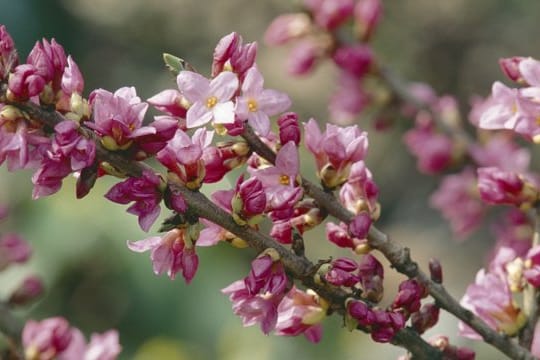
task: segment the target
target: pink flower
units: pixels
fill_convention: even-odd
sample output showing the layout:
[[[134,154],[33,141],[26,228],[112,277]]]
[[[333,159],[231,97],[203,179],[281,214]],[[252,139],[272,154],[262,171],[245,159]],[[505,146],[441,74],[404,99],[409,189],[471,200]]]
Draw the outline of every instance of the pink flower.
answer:
[[[295,45],[288,57],[286,67],[288,73],[292,75],[305,75],[311,72],[314,68],[317,61],[324,55],[324,50],[321,45],[310,39],[304,39]]]
[[[369,254],[364,255],[358,266],[358,280],[363,291],[363,296],[370,301],[379,302],[382,298],[384,290],[383,288],[384,272],[384,268],[377,258],[368,253]]]
[[[254,260],[251,265],[251,270],[248,276],[243,280],[239,280],[222,289],[222,293],[228,295],[233,304],[233,312],[241,317],[244,326],[251,326],[260,322],[262,332],[267,334],[275,328],[278,317],[278,306],[284,297],[288,281],[282,265],[279,261],[275,261],[268,255],[264,255]]]
[[[67,120],[60,123],[55,126],[55,136],[51,147],[51,151],[68,159],[70,164],[71,170],[78,171],[90,166],[94,163],[96,150],[94,141],[87,139],[81,135],[78,131],[79,126],[76,122]]]
[[[263,89],[264,80],[261,74],[256,67],[252,67],[247,72],[241,87],[242,95],[237,98],[236,107],[236,114],[240,120],[248,120],[248,123],[262,136],[268,135],[270,128],[270,122],[269,117],[282,113],[290,107],[291,101],[287,95],[281,92],[275,90]]]
[[[361,131],[356,125],[343,128],[327,123],[325,132],[321,133],[320,129],[314,119],[310,119],[305,126],[305,142],[308,149],[315,157],[319,176],[325,185],[330,188],[333,188],[344,183],[347,179],[349,175],[350,169],[353,163],[363,160],[367,152],[368,144],[367,133]]]
[[[524,82],[528,85],[534,87],[540,87],[540,61],[529,57],[523,59],[519,62],[518,67],[519,71]]]
[[[75,329],[70,327],[69,323],[64,318],[58,317],[54,317],[37,322],[32,320],[27,321],[22,332],[22,341],[26,358],[31,359],[36,359],[51,360],[57,358],[59,359],[70,360],[70,358],[62,357],[63,353],[68,351],[73,339]]]
[[[296,180],[299,170],[299,158],[298,151],[293,141],[291,141],[284,145],[278,152],[276,157],[275,166],[271,166],[266,168],[255,170],[251,173],[260,180],[265,187],[296,187]]]
[[[4,25],[0,25],[0,80],[6,79],[8,75],[14,67],[18,65],[18,55],[12,38],[6,29]]]
[[[326,233],[328,240],[340,247],[349,248],[354,251],[358,253],[365,253],[367,246],[367,239],[360,239],[352,237],[349,233],[347,227],[346,223],[340,223],[340,225],[337,225],[329,221],[326,225]]]
[[[44,286],[42,280],[35,276],[27,276],[24,280],[11,294],[9,298],[8,303],[11,305],[23,306],[28,305],[34,301],[43,294],[44,290]]]
[[[352,236],[356,238],[363,239],[367,238],[372,221],[371,216],[366,212],[361,212],[353,218],[348,227],[349,232]]]
[[[243,81],[246,71],[254,65],[257,52],[257,43],[254,42],[243,45],[243,40],[241,36],[234,32],[222,38],[217,44],[213,55],[212,72],[212,76],[215,77],[220,73],[224,71],[231,71],[237,74],[241,81],[242,79]]]
[[[482,146],[475,143],[469,149],[470,154],[479,167],[496,167],[504,171],[512,171],[521,173],[525,173],[529,168],[530,161],[531,157],[530,150],[526,148],[518,146],[510,137],[500,134],[492,137]]]
[[[301,135],[298,120],[298,115],[293,112],[288,112],[283,114],[278,118],[279,134],[280,143],[285,144],[290,141],[294,142],[297,147],[300,143]]]
[[[322,327],[320,323],[326,316],[326,308],[322,306],[316,293],[310,293],[302,291],[293,286],[293,287],[282,300],[278,307],[278,317],[275,329],[275,334],[281,336],[297,336],[303,333],[308,340],[313,343],[318,343],[322,337]]]
[[[346,71],[347,75],[359,79],[369,72],[374,56],[371,49],[368,45],[360,44],[355,44],[357,45],[339,47],[333,55],[333,59],[337,66]]]
[[[497,275],[491,273],[487,273],[483,268],[477,274],[474,284],[469,285],[463,298],[460,303],[464,307],[472,312],[483,320],[494,330],[512,336],[519,330],[526,321],[525,315],[515,306],[510,289],[506,281]],[[459,323],[459,331],[460,335],[471,339],[482,340],[481,336],[462,322]]]
[[[114,94],[106,90],[102,89],[94,90],[90,96],[90,103],[93,108],[93,116],[94,122],[85,122],[85,125],[96,131],[102,138],[102,144],[110,151],[125,150],[131,146],[133,142],[142,136],[156,133],[156,128],[149,126],[143,126],[143,121],[148,105],[140,100],[137,96],[135,88],[131,87],[124,87],[117,90]]]
[[[160,203],[162,199],[162,193],[160,189],[161,183],[161,178],[157,175],[150,171],[145,171],[140,178],[131,177],[113,186],[104,196],[111,201],[121,204],[126,204],[134,202],[126,211],[138,216],[140,228],[147,232],[160,214]]]
[[[444,218],[448,220],[454,233],[462,239],[480,225],[482,219],[485,211],[485,206],[480,200],[477,192],[476,181],[476,177],[471,169],[465,169],[462,173],[445,176],[437,190],[432,195],[430,200],[431,206],[442,212]]]
[[[19,100],[25,100],[40,94],[45,87],[46,83],[43,77],[39,75],[37,68],[30,64],[23,64],[16,67],[9,77],[8,84],[9,91]]]
[[[67,59],[63,47],[54,40],[53,38],[50,43],[45,39],[41,43],[37,41],[27,58],[27,63],[33,65],[37,69],[37,73],[44,79],[46,83],[52,82],[52,87],[53,91],[58,91],[61,86],[62,75],[67,64]]]
[[[243,176],[241,176],[236,184],[235,193],[232,202],[233,217],[241,226],[245,221],[249,224],[255,224],[262,220],[261,216],[266,208],[266,195],[262,183],[257,178],[253,177],[243,182]]]
[[[213,136],[213,132],[201,128],[196,130],[191,139],[188,134],[179,129],[177,130],[175,135],[167,144],[164,148],[157,153],[156,157],[170,172],[176,176],[178,181],[193,189],[199,188],[205,176],[205,167],[202,159],[203,153],[207,147],[211,144]]]
[[[226,71],[219,73],[214,79],[210,80],[197,73],[189,71],[182,71],[177,78],[177,82],[181,93],[191,104],[186,115],[186,124],[187,128],[192,128],[204,125],[212,120],[218,124],[229,124],[234,123],[235,119],[234,112],[234,105],[231,100],[238,88],[239,83],[236,74]]]
[[[174,280],[177,273],[181,271],[186,283],[190,283],[196,273],[198,266],[198,257],[195,251],[194,241],[186,229],[175,228],[167,233],[162,237],[152,237],[142,240],[134,242],[128,240],[127,245],[129,249],[135,252],[143,252],[151,250],[151,260],[153,264],[153,270],[156,275],[160,275],[166,271],[171,280]]]
[[[538,190],[531,184],[527,183],[523,177],[516,173],[503,171],[495,167],[477,168],[478,178],[478,188],[482,199],[489,204],[508,204],[518,206],[527,203],[533,203],[538,198]]]
[[[4,269],[11,264],[16,263],[24,263],[30,258],[32,251],[29,245],[22,237],[18,235],[13,233],[3,235],[0,239],[0,270]]]
[[[367,210],[373,219],[377,219],[379,215],[379,206],[377,201],[379,190],[372,177],[371,173],[363,161],[357,161],[351,167],[349,175],[346,183],[341,188],[339,194],[340,201],[347,209],[355,214],[359,214]]]
[[[155,95],[147,100],[148,103],[153,106],[158,110],[165,113],[176,117],[185,118],[187,111],[184,105],[185,99],[178,90],[172,89],[167,89]]]
[[[220,180],[231,170],[245,163],[251,150],[245,142],[240,141],[238,142],[222,142],[217,144],[217,146],[209,146],[204,149],[202,158],[205,166],[205,174],[204,183],[213,183]]]
[[[354,10],[355,24],[357,26],[360,37],[363,41],[368,41],[371,37],[379,22],[382,16],[383,9],[381,0],[361,0],[357,2]]]
[[[501,70],[508,79],[515,82],[519,82],[523,80],[521,74],[519,70],[519,66],[520,62],[526,58],[515,56],[517,57],[503,58],[499,59],[499,65]]]
[[[82,94],[84,87],[84,80],[80,71],[77,65],[70,55],[67,59],[67,65],[63,72],[61,84],[62,90],[66,95],[70,95],[74,93]]]
[[[304,0],[304,5],[312,12],[315,22],[321,27],[327,30],[334,30],[342,24],[352,15],[354,7],[354,0],[335,0],[331,1],[321,0]]]
[[[120,353],[122,349],[119,343],[119,336],[117,330],[109,330],[102,334],[92,334],[89,344],[87,346],[84,356],[84,360],[115,360]]]
[[[264,35],[264,40],[266,44],[272,46],[285,44],[291,40],[299,38],[309,33],[311,26],[311,21],[307,14],[301,13],[293,13],[289,14],[282,14],[275,18],[268,27]]]
[[[328,108],[331,115],[332,119],[336,124],[347,125],[354,123],[357,117],[369,104],[371,100],[369,96],[363,88],[358,79],[352,76],[347,71],[341,71],[338,79],[337,88],[332,95],[330,101]]]
[[[521,90],[509,88],[499,82],[495,82],[492,88],[492,99],[489,106],[481,116],[478,124],[480,128],[491,130],[500,129],[505,129],[512,130],[528,138],[535,139],[540,133],[540,127],[537,123],[536,120],[540,113],[540,104],[534,99],[538,97],[537,89],[531,88]]]
[[[523,275],[527,281],[531,284],[536,288],[540,288],[540,246],[537,245],[531,248],[527,254],[525,258],[525,268],[523,272]]]
[[[325,274],[324,279],[331,284],[338,286],[352,287],[357,284],[359,279],[353,272],[358,269],[358,264],[353,260],[345,257],[341,257],[333,261],[330,265],[329,271]]]

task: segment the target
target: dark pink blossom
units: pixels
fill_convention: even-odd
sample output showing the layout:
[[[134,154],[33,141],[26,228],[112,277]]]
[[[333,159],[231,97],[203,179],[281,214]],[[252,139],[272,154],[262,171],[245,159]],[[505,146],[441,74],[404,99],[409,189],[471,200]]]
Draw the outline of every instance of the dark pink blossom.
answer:
[[[243,81],[246,71],[254,65],[257,52],[257,43],[248,43],[244,45],[242,37],[236,33],[233,32],[220,39],[214,50],[212,68],[212,76],[215,77],[220,73],[224,71],[231,71],[237,74],[241,81],[242,79]]]
[[[527,281],[531,284],[536,288],[540,288],[540,246],[537,245],[531,248],[527,254],[525,258],[525,268],[523,272],[523,275]]]
[[[58,317],[53,317],[38,322],[31,320],[27,321],[22,332],[22,342],[24,349],[26,359],[39,359],[48,360],[56,359],[72,360],[63,356],[63,353],[68,352],[68,348],[75,342],[73,341],[75,329],[70,327],[69,323],[64,318]]]
[[[143,126],[143,121],[148,105],[139,98],[134,87],[124,87],[117,90],[114,94],[106,90],[102,89],[94,90],[90,96],[90,103],[93,109],[93,118],[94,122],[85,122],[85,125],[91,128],[99,134],[102,138],[101,142],[107,149],[112,151],[128,149],[137,139],[142,136],[156,133],[156,128],[149,126]]]
[[[311,39],[304,39],[295,44],[288,56],[286,66],[287,72],[292,75],[305,75],[314,70],[317,61],[322,58],[324,54],[324,50],[321,45]]]
[[[364,44],[357,44],[355,45],[339,47],[333,55],[333,60],[338,67],[347,72],[348,75],[353,77],[359,79],[369,72],[372,64],[374,55],[370,47]]]
[[[67,120],[60,123],[55,126],[55,136],[50,150],[54,153],[69,159],[71,170],[78,171],[92,165],[95,159],[95,142],[82,136],[78,131],[79,126],[76,122]]]
[[[278,152],[276,157],[275,166],[271,166],[266,168],[255,170],[253,171],[253,175],[259,179],[265,187],[270,187],[280,189],[283,187],[296,187],[296,181],[299,171],[299,159],[298,150],[292,141],[284,145]]]
[[[194,242],[197,239],[192,239],[190,233],[185,229],[176,228],[168,232],[162,237],[152,237],[134,242],[129,240],[127,243],[128,248],[135,252],[143,252],[151,250],[151,260],[153,264],[154,274],[159,275],[166,271],[171,280],[175,279],[176,274],[180,271],[186,282],[189,284],[197,271],[199,259],[195,251]]]
[[[421,300],[425,295],[426,290],[424,286],[420,284],[417,280],[413,279],[409,279],[400,283],[398,293],[395,298],[392,304],[392,309],[398,310],[402,312],[406,315],[419,311],[421,304]]]
[[[11,294],[8,300],[9,305],[23,306],[28,305],[33,302],[42,295],[44,291],[44,287],[43,283],[41,279],[35,276],[27,276],[23,281]]]
[[[382,299],[384,288],[383,290],[384,270],[381,263],[372,255],[368,253],[362,259],[358,265],[358,280],[363,291],[363,296],[371,301],[378,302]]]
[[[383,11],[382,0],[359,0],[356,5],[354,11],[355,24],[359,37],[364,41],[369,41],[377,26],[382,16]]]
[[[281,336],[296,336],[303,334],[311,343],[318,343],[322,337],[322,327],[320,323],[326,316],[326,307],[322,304],[318,296],[313,292],[306,292],[299,290],[294,286],[282,300],[278,307],[278,317],[275,329],[275,334]]]
[[[172,116],[183,118],[185,118],[187,111],[186,104],[186,100],[178,90],[172,89],[166,89],[148,99],[147,102],[158,110]]]
[[[439,319],[440,308],[436,304],[432,303],[429,303],[422,306],[419,311],[412,314],[411,317],[411,325],[419,334],[423,334],[427,330],[431,328],[436,325]]]
[[[309,10],[311,12],[316,24],[326,30],[334,30],[346,21],[352,16],[354,7],[354,0],[335,0],[331,1],[321,0],[304,0],[304,4]]]
[[[342,286],[351,287],[355,285],[358,281],[358,277],[354,273],[358,268],[358,264],[354,260],[347,258],[343,257],[335,260],[331,262],[330,267],[324,278],[327,282],[337,286]]]
[[[177,83],[181,93],[189,102],[190,106],[186,115],[186,124],[187,128],[192,128],[204,125],[211,121],[217,124],[230,124],[235,122],[234,106],[232,98],[238,88],[239,84],[238,77],[233,73],[229,71],[225,71],[218,74],[214,79],[210,80],[197,73],[189,71],[181,71],[177,78]]]
[[[326,233],[328,240],[340,247],[349,248],[359,254],[365,253],[369,247],[367,244],[367,239],[359,239],[352,237],[349,233],[347,225],[341,222],[339,226],[329,221],[326,225]]]
[[[60,90],[62,78],[67,62],[67,58],[63,47],[54,40],[53,38],[50,43],[44,38],[41,43],[37,41],[27,58],[27,63],[34,66],[37,70],[37,74],[45,80],[45,83],[51,83],[52,90],[55,92]]]
[[[161,190],[162,181],[160,177],[151,171],[145,171],[140,178],[131,177],[113,186],[105,195],[106,198],[116,203],[123,204],[134,202],[126,211],[138,216],[140,228],[147,232],[160,214],[160,203],[163,197]]]
[[[280,143],[285,144],[290,141],[294,142],[297,147],[300,142],[301,136],[300,129],[298,121],[298,115],[293,112],[288,112],[283,114],[278,118],[279,134]]]
[[[233,310],[235,314],[241,317],[244,326],[251,326],[260,322],[261,329],[266,335],[275,328],[278,318],[278,306],[285,295],[288,281],[284,271],[283,265],[279,261],[275,261],[267,254],[256,259],[252,262],[250,274],[243,280],[238,280],[222,290],[222,293],[228,295],[233,304]]]
[[[0,270],[4,269],[11,264],[16,263],[24,263],[30,258],[32,251],[28,243],[20,236],[11,232],[0,237]]]
[[[242,93],[236,100],[236,107],[235,112],[240,120],[247,120],[249,124],[262,136],[267,136],[270,130],[270,121],[269,117],[279,114],[287,110],[291,104],[290,98],[284,93],[275,90],[267,89],[263,89],[264,80],[262,75],[256,67],[252,67],[247,71],[241,87]]]
[[[32,180],[33,185],[32,198],[35,200],[42,197],[52,195],[61,189],[63,179],[72,173],[70,159],[60,154],[48,151],[42,161],[41,165],[33,175]]]
[[[538,190],[519,175],[514,172],[503,171],[495,167],[477,168],[478,178],[478,187],[482,200],[490,204],[508,204],[518,206],[533,203],[538,198]]]
[[[236,184],[235,193],[232,202],[233,218],[242,225],[245,221],[248,224],[255,224],[263,219],[260,217],[266,208],[266,195],[262,183],[257,178],[253,177],[245,181],[243,180],[243,176],[241,176]]]
[[[372,221],[371,216],[366,212],[361,212],[352,219],[348,227],[348,229],[351,235],[356,238],[363,239],[367,238]]]
[[[215,146],[209,146],[204,149],[202,158],[204,162],[206,174],[204,180],[205,183],[213,183],[219,181],[231,170],[242,165],[246,162],[250,152],[249,146],[243,141],[237,142],[223,142],[219,143]]]
[[[46,84],[45,79],[39,75],[37,68],[30,64],[23,64],[18,66],[14,70],[14,72],[9,75],[8,86],[10,93],[18,100],[25,100],[40,94],[43,90]]]
[[[506,77],[512,81],[519,82],[523,80],[521,74],[519,70],[519,66],[520,62],[524,60],[524,57],[514,56],[516,57],[504,58],[499,59],[499,65],[501,70]]]
[[[14,67],[18,65],[18,55],[12,38],[6,29],[4,25],[0,25],[0,80],[6,79],[8,75]]]

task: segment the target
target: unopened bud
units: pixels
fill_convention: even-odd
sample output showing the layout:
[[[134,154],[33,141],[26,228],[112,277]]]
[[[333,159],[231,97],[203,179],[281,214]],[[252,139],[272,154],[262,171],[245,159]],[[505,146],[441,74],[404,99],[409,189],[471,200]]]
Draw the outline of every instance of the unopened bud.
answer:
[[[34,276],[31,276],[26,278],[23,282],[11,295],[8,301],[9,305],[15,305],[22,306],[27,305],[32,302],[36,300],[43,293],[44,289],[42,281],[38,278]]]
[[[440,284],[443,282],[443,277],[442,268],[441,264],[438,259],[432,258],[429,262],[429,269],[432,282],[433,281]]]

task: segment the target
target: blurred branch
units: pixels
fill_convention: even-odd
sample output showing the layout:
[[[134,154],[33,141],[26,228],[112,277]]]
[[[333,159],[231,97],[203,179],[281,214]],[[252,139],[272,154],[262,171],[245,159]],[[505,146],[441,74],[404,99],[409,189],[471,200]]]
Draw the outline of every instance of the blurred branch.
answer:
[[[508,337],[493,330],[482,320],[471,312],[460,305],[458,301],[451,296],[442,285],[431,280],[410,257],[410,250],[390,240],[389,236],[382,232],[372,225],[369,231],[368,240],[370,246],[380,251],[390,262],[395,269],[410,278],[416,278],[426,287],[433,298],[437,301],[437,305],[455,316],[467,324],[483,337],[484,341],[492,345],[513,359],[534,359],[533,355],[526,349],[514,343]],[[326,192],[306,179],[302,178],[302,185],[307,194],[316,200],[318,204],[336,218],[348,224],[353,219],[354,215],[342,206],[332,194]],[[256,136],[249,127],[242,135],[255,152],[264,157],[267,153],[274,152]],[[271,162],[275,162],[275,153],[265,159]]]

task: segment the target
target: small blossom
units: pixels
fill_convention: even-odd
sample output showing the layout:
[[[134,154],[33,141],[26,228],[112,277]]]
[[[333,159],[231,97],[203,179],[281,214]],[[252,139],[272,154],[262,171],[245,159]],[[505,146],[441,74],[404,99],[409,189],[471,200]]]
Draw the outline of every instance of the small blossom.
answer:
[[[90,103],[93,108],[93,122],[88,121],[84,124],[96,131],[102,138],[101,143],[110,151],[125,150],[131,146],[139,137],[151,134],[155,134],[156,129],[149,126],[143,126],[143,120],[149,104],[141,101],[133,87],[124,87],[117,90],[114,94],[106,90],[102,89],[94,90],[90,96]]]
[[[135,203],[127,209],[127,212],[138,216],[140,228],[147,232],[160,214],[160,203],[162,199],[162,192],[160,191],[161,179],[159,176],[149,171],[145,171],[140,178],[131,177],[113,186],[104,196],[111,201],[121,204]]]
[[[346,223],[340,223],[340,225],[337,225],[329,221],[326,225],[326,233],[328,240],[340,247],[349,248],[357,253],[361,254],[366,252],[369,248],[367,243],[367,239],[358,239],[350,236]]]
[[[237,90],[239,83],[236,74],[226,71],[219,73],[214,79],[210,80],[197,73],[189,71],[181,71],[177,78],[177,82],[181,93],[191,104],[186,115],[186,124],[187,128],[192,128],[204,125],[213,120],[218,124],[229,124],[234,123],[235,119],[234,114],[234,105],[231,99]]]
[[[420,310],[421,303],[421,299],[425,297],[425,293],[426,289],[416,280],[412,279],[413,280],[407,280],[400,283],[399,288],[398,294],[396,296],[392,305],[392,309],[398,309],[407,315],[416,312]]]
[[[283,114],[278,118],[279,134],[280,143],[285,144],[290,141],[294,142],[297,147],[300,142],[301,135],[298,120],[298,115],[293,112],[288,112]]]
[[[244,326],[251,326],[260,322],[261,329],[266,335],[275,328],[278,320],[278,306],[284,297],[288,281],[284,271],[283,266],[279,261],[274,262],[269,255],[265,255],[256,259],[252,262],[250,274],[243,280],[238,280],[222,290],[222,293],[228,295],[233,304],[233,310],[235,314],[241,316]]]
[[[43,294],[44,290],[43,283],[41,279],[35,276],[30,276],[25,278],[22,284],[19,285],[11,294],[8,301],[10,305],[24,306],[30,304]]]
[[[265,187],[278,187],[278,189],[282,187],[295,187],[296,181],[299,171],[299,159],[298,150],[292,141],[284,145],[278,152],[276,157],[275,166],[273,166],[253,171],[253,175],[261,181]]]
[[[384,270],[381,263],[371,254],[366,254],[359,263],[358,268],[358,279],[363,290],[363,296],[371,301],[378,302],[382,299],[384,288],[383,290]]]
[[[248,120],[248,123],[262,136],[267,136],[270,130],[270,122],[269,117],[283,112],[290,107],[291,101],[286,94],[275,90],[263,89],[264,80],[261,74],[256,67],[252,67],[247,71],[241,88],[242,94],[236,101],[236,114],[240,120]]]
[[[205,174],[204,183],[213,183],[222,179],[229,171],[246,163],[247,159],[250,154],[250,149],[246,142],[242,141],[236,142],[225,142],[219,143],[215,146],[209,146],[204,149],[202,158],[205,166]]]
[[[377,200],[379,190],[372,177],[371,173],[363,161],[358,161],[351,166],[350,172],[347,181],[340,190],[339,195],[340,202],[350,211],[355,214],[360,214],[364,212],[368,212],[372,219],[376,220],[379,216],[380,210]]]
[[[16,67],[9,77],[8,84],[9,91],[12,93],[17,100],[25,100],[40,94],[44,89],[46,82],[38,73],[37,68],[30,64],[24,64]]]
[[[275,18],[268,27],[264,35],[264,40],[266,44],[272,46],[281,45],[308,34],[311,29],[311,21],[308,15],[303,13],[293,13],[289,14],[282,14]]]
[[[478,174],[478,187],[482,200],[490,204],[509,204],[519,206],[526,204],[532,204],[538,198],[538,190],[531,184],[527,182],[520,176],[513,172],[502,171],[495,167],[489,167],[487,168],[480,168],[477,170]]]
[[[422,306],[418,312],[416,312],[411,315],[411,325],[419,334],[423,334],[427,330],[431,328],[436,325],[439,319],[439,315],[440,309],[436,304],[430,303]]]
[[[370,39],[382,16],[383,9],[381,0],[361,0],[357,2],[354,10],[354,14],[356,30],[360,37],[363,41],[367,41]]]
[[[339,286],[353,287],[358,281],[358,277],[353,274],[358,268],[358,264],[354,260],[347,258],[338,258],[332,262],[329,270],[324,277],[326,281],[334,285]]]
[[[337,87],[330,99],[328,109],[334,122],[341,125],[349,125],[354,123],[360,113],[370,104],[371,100],[370,96],[365,90],[356,77],[350,75],[347,71],[341,71],[338,78]]]
[[[102,334],[92,334],[90,341],[87,346],[84,355],[84,360],[115,360],[120,353],[122,349],[119,343],[119,336],[117,330],[109,330]]]
[[[51,82],[53,92],[58,91],[61,87],[62,76],[67,63],[67,59],[64,48],[53,39],[49,43],[45,38],[41,43],[37,41],[27,58],[27,63],[32,65],[37,69],[37,73],[44,79],[46,83]]]
[[[333,59],[337,66],[346,71],[349,76],[351,75],[357,79],[359,79],[369,72],[374,56],[370,47],[363,44],[355,44],[357,45],[339,47],[333,55]]]
[[[526,323],[526,317],[514,303],[512,297],[508,284],[497,275],[487,272],[482,268],[477,274],[474,284],[468,286],[466,293],[460,302],[462,306],[471,311],[487,323],[494,330],[512,336]],[[480,340],[482,337],[466,325],[460,322],[459,327],[460,335],[468,338]]]
[[[214,51],[212,67],[212,76],[215,77],[220,73],[224,71],[231,71],[237,74],[241,81],[242,79],[243,81],[246,71],[254,65],[257,52],[257,43],[248,43],[244,45],[242,37],[234,32],[220,39]]]
[[[134,242],[128,240],[127,245],[129,249],[135,252],[143,252],[151,250],[151,260],[153,264],[154,274],[159,275],[166,271],[171,280],[175,279],[176,274],[180,271],[186,282],[189,284],[193,278],[198,268],[198,257],[195,251],[194,242],[197,239],[192,239],[189,232],[185,229],[179,229],[178,228],[170,231],[162,237],[152,237],[142,240]]]
[[[287,59],[286,67],[287,71],[290,75],[305,75],[314,70],[317,61],[322,58],[324,50],[321,45],[310,39],[303,39],[294,46]]]
[[[243,182],[243,177],[240,177],[236,185],[235,191],[235,195],[232,200],[233,219],[242,225],[246,222],[249,224],[255,224],[263,219],[260,216],[264,211],[266,207],[266,195],[262,183],[257,178],[253,177]]]
[[[30,257],[32,252],[30,247],[28,243],[20,236],[16,234],[4,234],[0,239],[0,270],[4,269],[11,264],[16,263],[23,263],[27,261]]]
[[[350,223],[348,228],[351,235],[356,238],[362,239],[366,239],[372,222],[372,220],[368,213],[364,212],[359,213],[361,214],[356,215]]]
[[[321,340],[322,334],[322,327],[320,323],[326,316],[326,307],[315,293],[302,291],[293,286],[293,287],[282,300],[277,308],[278,317],[275,329],[275,334],[281,336],[297,336],[303,333],[308,340],[313,343],[317,343]]]
[[[510,80],[515,82],[519,82],[523,80],[521,74],[519,70],[519,66],[520,62],[526,58],[522,57],[514,56],[516,57],[504,58],[499,59],[499,65],[504,75]]]
[[[169,90],[164,90],[148,99],[147,102],[158,110],[167,114],[181,118],[185,118],[187,111],[185,104],[186,100],[185,99],[178,90],[172,89],[167,89]]]
[[[71,328],[69,324],[64,318],[58,317],[54,317],[37,322],[32,320],[27,321],[22,332],[22,341],[26,358],[30,359],[51,360],[57,357],[62,360],[62,353],[70,351],[68,349],[73,342],[74,333],[76,329]],[[70,358],[63,358],[66,360]]]
[[[462,239],[480,225],[482,219],[485,212],[485,207],[480,200],[477,192],[476,183],[476,178],[471,169],[465,169],[462,173],[445,176],[437,190],[432,195],[430,201],[431,205],[441,211],[444,217],[449,221],[453,231],[458,237]]]
[[[318,0],[304,0],[304,4],[311,12],[317,25],[327,30],[334,30],[342,24],[353,14],[354,4],[354,0],[336,0],[332,1]]]

